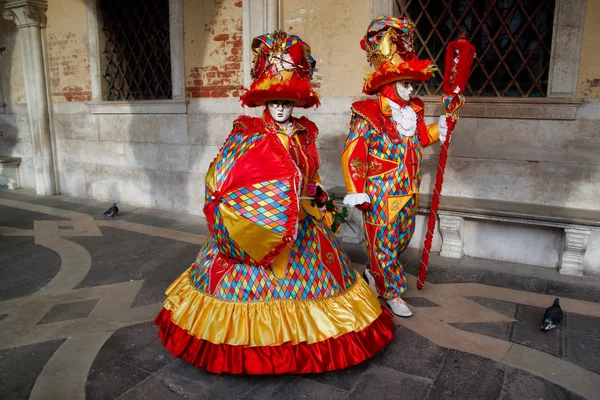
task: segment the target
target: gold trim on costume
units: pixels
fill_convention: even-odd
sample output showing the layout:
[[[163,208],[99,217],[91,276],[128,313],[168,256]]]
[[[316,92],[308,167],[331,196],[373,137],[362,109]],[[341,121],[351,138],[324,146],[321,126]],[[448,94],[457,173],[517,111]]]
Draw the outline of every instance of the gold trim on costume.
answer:
[[[433,124],[427,125],[427,133],[431,144],[437,141],[439,141],[439,130],[438,125],[439,124],[435,123]]]
[[[215,344],[240,345],[249,347],[260,346],[276,346],[289,342],[293,344],[304,343],[310,344],[341,336],[346,333],[360,331],[366,328],[379,317],[382,311],[379,301],[366,282],[359,275],[354,285],[345,291],[334,296],[320,299],[295,299],[241,302],[222,300],[197,289],[190,280],[190,268],[177,278],[168,288],[164,308],[171,311],[171,321],[191,335]]]
[[[368,116],[364,115],[355,109],[353,107],[351,110],[352,115],[353,114],[355,114],[359,116],[370,124],[370,128],[375,132],[380,135],[383,133],[378,129],[376,124],[374,124]]]
[[[366,178],[367,169],[364,163],[363,164],[363,160],[358,157],[356,157],[351,159],[349,163],[351,168],[352,174],[352,178],[355,179],[362,179]]]
[[[409,202],[413,195],[411,192],[410,194],[394,196],[388,196],[387,201],[387,211],[388,221],[392,221],[405,206]]]

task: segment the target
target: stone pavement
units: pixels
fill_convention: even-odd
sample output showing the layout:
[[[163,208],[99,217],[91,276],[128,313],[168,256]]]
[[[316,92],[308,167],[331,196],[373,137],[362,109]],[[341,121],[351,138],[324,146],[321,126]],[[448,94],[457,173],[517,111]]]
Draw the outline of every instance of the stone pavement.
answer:
[[[159,343],[152,320],[160,309],[165,287],[192,263],[207,231],[200,217],[121,206],[122,214],[118,219],[106,219],[101,214],[111,204],[67,197],[39,197],[23,191],[0,190],[0,399],[206,399],[361,399],[371,397],[379,399],[598,399],[600,391],[600,282],[596,277],[567,278],[547,269],[474,259],[454,260],[432,257],[428,283],[424,291],[417,291],[411,275],[406,299],[414,307],[415,317],[397,320],[397,334],[393,342],[371,360],[348,370],[318,375],[249,377],[209,374],[172,357]],[[567,316],[560,328],[544,334],[539,329],[543,309],[559,296]],[[358,270],[364,268],[364,253],[359,246],[347,246]],[[414,274],[420,254],[410,250],[403,256],[408,272]]]

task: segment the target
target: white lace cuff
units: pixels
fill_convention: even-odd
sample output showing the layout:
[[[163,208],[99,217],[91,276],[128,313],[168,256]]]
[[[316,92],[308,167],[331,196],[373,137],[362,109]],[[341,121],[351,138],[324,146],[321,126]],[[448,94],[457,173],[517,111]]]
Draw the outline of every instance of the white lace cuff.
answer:
[[[356,193],[354,194],[347,194],[344,198],[343,202],[345,205],[354,206],[365,203],[370,203],[370,198],[368,194],[364,193]]]
[[[440,115],[438,122],[438,130],[440,142],[441,143],[443,144],[446,140],[447,136],[447,131],[448,129],[446,119],[444,115]]]

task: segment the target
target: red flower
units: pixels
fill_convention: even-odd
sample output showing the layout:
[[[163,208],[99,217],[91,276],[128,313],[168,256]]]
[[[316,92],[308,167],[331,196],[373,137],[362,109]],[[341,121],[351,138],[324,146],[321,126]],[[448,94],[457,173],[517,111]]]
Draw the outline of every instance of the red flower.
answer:
[[[308,183],[306,187],[307,194],[310,196],[315,196],[317,192],[317,186],[316,184],[311,182],[312,183]]]

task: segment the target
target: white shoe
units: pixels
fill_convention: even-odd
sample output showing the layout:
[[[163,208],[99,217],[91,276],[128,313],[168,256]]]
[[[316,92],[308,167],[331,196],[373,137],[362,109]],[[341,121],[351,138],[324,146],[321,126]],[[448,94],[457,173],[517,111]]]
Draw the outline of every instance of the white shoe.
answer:
[[[388,302],[387,303],[390,307],[393,313],[401,317],[408,317],[412,316],[412,313],[405,301],[402,298],[398,297],[386,301]]]
[[[369,269],[365,269],[363,276],[364,276],[372,290],[379,296],[378,290],[376,286],[375,280],[372,275]]]

